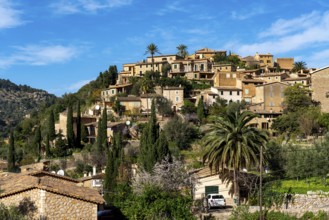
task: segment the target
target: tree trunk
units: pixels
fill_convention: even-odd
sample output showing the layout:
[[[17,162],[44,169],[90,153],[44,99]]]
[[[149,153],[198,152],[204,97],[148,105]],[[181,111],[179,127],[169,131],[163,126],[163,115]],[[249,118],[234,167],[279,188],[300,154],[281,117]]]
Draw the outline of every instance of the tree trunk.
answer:
[[[234,197],[235,197],[234,199],[236,200],[236,204],[238,205],[240,204],[239,199],[240,201],[239,194],[239,190],[237,178],[237,170],[235,167],[233,171],[234,178],[233,183],[234,181]]]

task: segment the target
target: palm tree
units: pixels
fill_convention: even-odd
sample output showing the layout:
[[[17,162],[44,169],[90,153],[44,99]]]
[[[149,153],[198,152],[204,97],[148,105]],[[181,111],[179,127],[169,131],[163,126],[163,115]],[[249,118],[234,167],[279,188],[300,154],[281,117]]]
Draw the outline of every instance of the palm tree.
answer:
[[[178,55],[184,58],[187,56],[188,56],[187,46],[183,44],[181,44],[176,47],[178,51],[177,54]]]
[[[153,58],[155,53],[161,54],[160,53],[158,47],[153,43],[152,43],[147,46],[145,54],[150,54],[152,59],[152,69],[154,73],[154,58]]]
[[[294,72],[298,72],[302,70],[306,70],[307,66],[305,62],[303,61],[297,61],[299,62],[295,62],[292,70]]]
[[[239,192],[237,180],[237,173],[241,168],[245,168],[259,164],[260,152],[260,147],[266,143],[268,137],[266,133],[257,129],[257,128],[251,126],[250,121],[257,116],[249,111],[240,112],[240,108],[235,111],[229,112],[226,117],[218,117],[214,118],[214,124],[211,124],[209,129],[204,138],[202,144],[206,147],[206,151],[203,157],[203,162],[207,162],[210,169],[215,169],[216,172],[226,169],[233,170],[233,184],[235,197],[239,198]]]

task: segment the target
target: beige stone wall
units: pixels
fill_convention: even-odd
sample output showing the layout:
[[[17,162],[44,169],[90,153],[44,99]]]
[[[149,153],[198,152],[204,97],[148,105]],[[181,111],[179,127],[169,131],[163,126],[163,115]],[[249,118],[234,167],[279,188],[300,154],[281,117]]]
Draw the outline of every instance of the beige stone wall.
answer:
[[[58,133],[61,131],[64,136],[66,137],[67,132],[66,127],[67,119],[67,115],[65,114],[60,113],[59,118],[58,124],[57,122],[55,125],[55,129],[57,134]]]
[[[312,89],[312,99],[321,103],[321,110],[324,112],[329,112],[329,85],[329,68],[326,68],[315,73],[311,75],[312,86],[311,91]]]
[[[45,199],[45,214],[48,220],[55,220],[60,219],[64,220],[77,219],[84,219],[89,220],[97,219],[97,204],[95,204],[88,202],[72,198],[66,197],[56,194],[50,192],[46,192]]]
[[[7,206],[14,205],[18,205],[20,201],[26,197],[30,198],[35,204],[38,209],[34,217],[35,219],[39,219],[41,215],[47,217],[47,220],[62,220],[81,219],[92,220],[97,219],[97,204],[92,203],[68,197],[49,192],[39,189],[35,189],[27,191],[7,197],[1,199],[0,202]]]
[[[24,192],[18,193],[20,194],[15,194],[11,196],[5,197],[0,199],[0,202],[4,204],[6,206],[18,205],[20,201],[21,201],[25,198],[30,198],[30,200],[34,202],[36,207],[37,207],[37,210],[33,218],[38,219],[39,219],[40,215],[41,205],[41,201],[39,197],[40,190],[38,189],[32,189],[34,190],[29,190]]]
[[[183,106],[184,102],[184,90],[182,89],[173,90],[169,89],[163,89],[163,97],[164,97],[171,101],[173,106],[176,106],[178,108],[182,106]]]
[[[280,67],[282,69],[287,69],[291,70],[293,68],[294,64],[294,58],[278,58],[277,57],[276,62]]]
[[[264,105],[266,111],[281,112],[282,110],[283,105],[282,104],[284,101],[284,90],[288,86],[280,83],[272,83],[274,84],[265,85],[264,88],[264,98],[265,98],[264,102],[265,106]]]

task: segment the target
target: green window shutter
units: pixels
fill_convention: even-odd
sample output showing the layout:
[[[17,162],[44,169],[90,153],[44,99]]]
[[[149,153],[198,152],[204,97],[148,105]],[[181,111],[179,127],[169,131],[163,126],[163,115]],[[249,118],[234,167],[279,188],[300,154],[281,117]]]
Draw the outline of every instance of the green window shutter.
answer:
[[[205,186],[205,195],[212,194],[218,194],[219,192],[219,187],[217,186]]]

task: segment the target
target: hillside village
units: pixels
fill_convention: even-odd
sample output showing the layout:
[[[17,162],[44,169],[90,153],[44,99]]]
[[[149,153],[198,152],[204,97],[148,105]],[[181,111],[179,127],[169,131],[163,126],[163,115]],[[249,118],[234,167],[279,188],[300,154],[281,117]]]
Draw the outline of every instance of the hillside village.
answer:
[[[243,66],[243,69],[229,61],[214,62],[214,56],[224,57],[228,56],[227,51],[219,51],[207,48],[204,48],[197,51],[193,54],[184,58],[178,55],[162,55],[150,57],[140,62],[124,64],[115,85],[111,85],[106,89],[102,91],[98,101],[88,110],[84,116],[86,124],[88,128],[90,137],[95,139],[97,132],[96,122],[102,108],[106,107],[109,113],[116,114],[113,107],[116,102],[120,104],[121,108],[121,112],[123,116],[134,116],[146,115],[150,112],[152,98],[158,99],[162,97],[168,100],[171,104],[171,109],[175,112],[179,112],[184,105],[184,100],[189,100],[196,106],[201,98],[206,108],[214,104],[217,98],[223,99],[229,102],[245,102],[248,109],[260,116],[252,122],[256,127],[272,131],[271,126],[274,119],[282,114],[285,106],[284,101],[284,90],[289,86],[299,84],[312,91],[313,99],[322,103],[322,108],[324,111],[328,108],[325,101],[324,91],[317,91],[322,88],[318,85],[323,83],[322,77],[318,77],[322,72],[326,72],[327,68],[319,69],[306,69],[294,70],[294,58],[276,58],[271,54],[257,54],[242,58],[237,55],[230,55],[238,58]],[[166,77],[170,78],[181,77],[193,82],[194,83],[203,85],[207,89],[191,89],[187,95],[182,85],[176,86],[156,86],[151,94],[150,91],[143,92],[138,96],[130,94],[133,86],[130,80],[132,78],[142,78],[146,72],[152,71],[159,73],[161,77]],[[62,131],[65,137],[66,126],[65,113],[60,115],[60,123],[56,125],[57,132]],[[169,65],[169,69],[165,72],[161,71]],[[108,136],[112,136],[111,132]]]
[[[178,150],[184,161],[184,166],[189,168],[188,173],[189,179],[195,179],[191,189],[194,209],[208,193],[222,193],[228,207],[247,202],[251,189],[241,183],[241,197],[232,196],[233,182],[221,180],[217,171],[203,163],[199,141],[205,134],[208,124],[212,123],[211,119],[205,118],[207,114],[211,115],[212,107],[218,105],[228,106],[233,102],[246,111],[250,111],[258,116],[248,122],[248,126],[266,131],[271,140],[283,134],[272,126],[275,120],[286,113],[287,107],[285,92],[290,87],[300,88],[310,92],[306,95],[315,102],[320,103],[321,112],[329,113],[329,91],[326,86],[329,82],[329,67],[319,69],[306,67],[305,62],[295,62],[294,58],[276,57],[270,53],[264,54],[258,53],[245,57],[225,51],[203,48],[188,56],[186,53],[153,55],[139,62],[122,64],[122,71],[116,75],[114,83],[109,83],[108,87],[89,93],[93,95],[93,101],[84,106],[80,114],[80,105],[73,114],[72,106],[60,112],[54,126],[55,135],[52,140],[46,128],[39,131],[50,119],[43,119],[38,127],[31,127],[34,133],[40,132],[39,139],[35,136],[39,157],[34,163],[16,163],[21,165],[19,173],[1,173],[0,186],[5,191],[0,194],[0,201],[6,205],[18,204],[21,198],[28,197],[35,202],[38,210],[33,217],[46,216],[51,219],[59,216],[63,219],[68,216],[72,219],[97,219],[96,212],[103,209],[108,198],[113,199],[106,190],[109,186],[118,190],[116,185],[105,180],[109,167],[110,154],[114,160],[130,155],[128,163],[121,162],[117,165],[111,164],[119,170],[113,178],[120,182],[135,182],[131,179],[147,174],[142,172],[139,155],[145,153],[142,148],[145,130],[154,120],[156,125],[152,125],[159,132],[152,146],[156,148],[161,145],[161,133],[169,132],[178,134],[181,129],[175,130],[171,127],[166,126],[173,118],[184,127],[193,126],[198,132],[191,132],[190,142]],[[70,135],[69,129],[73,129],[75,138],[83,133],[83,146],[89,149],[87,157],[80,145],[81,141],[72,144],[77,151],[69,149],[72,156],[62,164],[62,158],[68,156],[52,149],[58,148],[68,151]],[[174,151],[168,140],[164,149],[174,156],[180,154]],[[68,176],[79,166],[84,167],[80,173],[84,175]],[[102,156],[92,154],[103,147]],[[175,192],[181,191],[188,185],[180,185]],[[313,133],[306,133],[303,139],[307,140]],[[199,106],[201,106],[203,118],[199,118]],[[294,214],[305,210],[305,208],[296,209]],[[105,137],[106,143],[102,142],[100,136]],[[158,152],[158,163],[162,160]],[[251,167],[253,171],[258,172],[257,168]],[[259,178],[252,173],[251,178]],[[54,161],[58,162],[56,171]],[[198,166],[190,165],[196,161]],[[191,204],[186,210],[193,209]],[[324,136],[319,131],[318,136]],[[53,153],[52,159],[48,154]],[[108,146],[114,150],[107,150]],[[71,123],[71,128],[67,125]],[[123,211],[128,211],[121,207]]]

